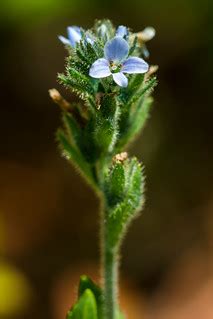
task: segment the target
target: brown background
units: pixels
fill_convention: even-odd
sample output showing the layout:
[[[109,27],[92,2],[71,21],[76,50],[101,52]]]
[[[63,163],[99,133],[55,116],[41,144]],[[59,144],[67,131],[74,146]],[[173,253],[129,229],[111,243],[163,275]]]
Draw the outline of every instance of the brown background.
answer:
[[[213,112],[211,96],[213,60],[212,23],[212,4],[206,0],[114,1],[28,0],[2,0],[0,15],[1,54],[0,99],[0,238],[0,318],[60,319],[64,317],[64,312],[71,300],[80,273],[89,273],[96,277],[99,258],[98,229],[98,202],[92,192],[68,163],[60,157],[53,135],[60,124],[60,111],[48,98],[48,88],[58,87],[71,101],[74,97],[64,92],[56,82],[56,74],[64,70],[65,50],[57,38],[57,34],[65,34],[66,25],[81,25],[86,28],[91,26],[95,18],[111,18],[116,25],[125,24],[138,32],[148,25],[156,27],[157,35],[149,44],[151,55],[149,62],[161,66],[158,73],[159,83],[154,94],[155,100],[152,116],[143,133],[130,149],[130,154],[136,154],[146,165],[147,185],[147,202],[143,214],[130,229],[123,248],[122,275],[125,287],[122,291],[124,307],[129,308],[130,318],[147,318],[182,319],[213,318],[213,312],[210,305],[213,292],[212,277],[212,233],[213,227],[212,210],[213,206],[212,163],[213,158],[212,139],[213,130],[212,121]],[[3,298],[6,293],[3,284],[6,280],[9,291],[8,305],[3,312]]]

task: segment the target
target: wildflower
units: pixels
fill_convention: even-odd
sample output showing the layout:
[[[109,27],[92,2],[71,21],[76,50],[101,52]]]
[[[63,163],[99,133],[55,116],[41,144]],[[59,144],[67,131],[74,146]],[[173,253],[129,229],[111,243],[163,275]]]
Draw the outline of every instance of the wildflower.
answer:
[[[147,27],[142,31],[137,33],[138,38],[142,43],[143,41],[143,43],[151,40],[155,36],[156,32],[154,28],[152,27]]]
[[[148,65],[143,59],[136,57],[128,57],[129,50],[129,46],[126,40],[119,36],[115,36],[112,40],[106,42],[104,49],[104,58],[100,58],[95,61],[92,65],[89,71],[89,75],[94,78],[104,78],[112,75],[113,79],[119,86],[123,87],[127,87],[128,83],[128,80],[124,73],[134,74],[135,73],[144,73],[148,71]]]
[[[67,28],[68,38],[64,38],[66,37],[60,35],[59,37],[58,37],[60,41],[66,45],[68,45],[74,48],[75,48],[76,44],[79,43],[83,36],[82,29],[80,27],[76,26],[71,26]],[[89,36],[87,34],[85,38],[88,43],[93,44],[93,39]]]
[[[118,26],[118,27],[116,31],[116,36],[120,36],[124,38],[126,38],[127,37],[129,33],[127,27],[126,27],[122,25]]]

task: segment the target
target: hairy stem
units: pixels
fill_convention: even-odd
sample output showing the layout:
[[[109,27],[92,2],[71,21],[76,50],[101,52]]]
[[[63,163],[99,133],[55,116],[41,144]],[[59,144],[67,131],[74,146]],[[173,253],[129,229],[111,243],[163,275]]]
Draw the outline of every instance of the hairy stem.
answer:
[[[104,319],[115,319],[117,311],[118,305],[117,296],[118,298],[118,261],[117,250],[109,246],[109,239],[107,219],[107,210],[102,215],[102,248],[102,275],[103,281],[104,303],[104,310],[103,308]]]

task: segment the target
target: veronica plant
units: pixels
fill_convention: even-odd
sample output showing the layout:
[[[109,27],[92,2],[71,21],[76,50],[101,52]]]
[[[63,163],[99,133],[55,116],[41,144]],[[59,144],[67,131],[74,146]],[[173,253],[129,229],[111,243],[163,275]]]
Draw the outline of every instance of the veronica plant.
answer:
[[[127,229],[132,221],[142,209],[144,202],[144,189],[145,185],[143,165],[134,157],[129,157],[125,150],[142,129],[148,119],[152,102],[150,95],[156,83],[156,79],[152,74],[157,69],[142,59],[144,47],[147,37],[151,39],[150,33],[143,42],[144,32],[132,33],[126,26],[119,26],[116,30],[109,20],[97,21],[92,29],[86,31],[78,27],[68,27],[68,39],[61,36],[59,38],[66,47],[68,54],[65,73],[58,76],[59,81],[68,89],[79,97],[79,102],[70,104],[54,89],[50,90],[51,97],[62,108],[62,126],[57,133],[57,138],[62,154],[74,165],[100,198],[101,206],[100,218],[101,222],[101,273],[102,283],[100,288],[92,280],[85,276],[80,279],[78,300],[67,314],[67,319],[120,319],[124,317],[119,308],[118,295],[118,275],[120,247]]]

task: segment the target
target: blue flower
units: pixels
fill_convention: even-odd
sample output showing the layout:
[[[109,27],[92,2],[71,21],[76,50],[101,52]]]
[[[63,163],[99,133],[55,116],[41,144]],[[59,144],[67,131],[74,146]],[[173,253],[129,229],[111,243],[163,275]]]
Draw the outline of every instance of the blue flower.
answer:
[[[94,78],[104,78],[112,75],[113,79],[119,86],[123,87],[127,87],[128,83],[128,80],[124,73],[132,74],[137,73],[143,73],[147,72],[149,67],[147,63],[143,59],[136,57],[128,57],[129,50],[129,46],[126,40],[119,36],[115,36],[112,40],[107,41],[104,48],[104,53],[105,57],[97,60],[93,63],[89,71],[89,75]]]
[[[79,43],[83,36],[81,28],[77,26],[71,26],[67,28],[67,30],[68,38],[64,38],[66,37],[60,35],[59,37],[58,37],[63,44],[68,45],[74,48],[75,48],[76,44]],[[93,39],[89,36],[87,34],[85,38],[88,43],[93,44]]]
[[[118,26],[118,27],[116,31],[116,36],[119,36],[125,38],[127,37],[129,33],[127,27],[122,25]]]

